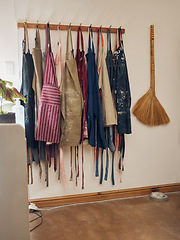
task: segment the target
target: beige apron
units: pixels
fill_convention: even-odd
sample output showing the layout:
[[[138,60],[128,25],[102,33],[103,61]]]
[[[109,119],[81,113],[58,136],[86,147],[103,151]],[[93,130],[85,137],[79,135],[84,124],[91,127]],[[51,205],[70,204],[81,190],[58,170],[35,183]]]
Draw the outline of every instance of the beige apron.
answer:
[[[42,60],[42,53],[41,49],[40,38],[39,30],[37,27],[36,31],[35,46],[36,47],[32,49],[32,55],[34,63],[34,75],[33,80],[32,87],[34,91],[35,107],[35,132],[36,130],[38,115],[39,107],[40,105],[41,93],[43,82],[43,77]]]
[[[79,145],[81,137],[81,123],[83,103],[83,100],[81,88],[79,83],[77,67],[76,61],[74,58],[72,44],[72,40],[71,31],[70,27],[68,28],[67,39],[66,59],[65,61],[64,72],[62,81],[61,100],[61,136],[60,145],[63,146],[75,146]],[[69,50],[69,46],[71,43],[71,50]]]
[[[101,89],[101,95],[102,109],[103,121],[104,127],[115,125],[117,124],[117,120],[116,117],[117,115],[113,98],[110,87],[109,79],[106,62],[105,57],[106,59],[105,53],[103,47],[103,42],[102,31],[101,34],[102,47],[98,54],[98,75],[99,89]]]

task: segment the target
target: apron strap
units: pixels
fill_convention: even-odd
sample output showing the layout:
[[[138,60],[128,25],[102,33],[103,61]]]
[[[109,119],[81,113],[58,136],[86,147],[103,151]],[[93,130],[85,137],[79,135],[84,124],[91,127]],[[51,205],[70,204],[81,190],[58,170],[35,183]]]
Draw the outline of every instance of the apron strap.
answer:
[[[40,37],[39,28],[38,27],[38,23],[36,26],[36,31],[35,44],[35,48],[41,48]]]
[[[77,185],[77,164],[76,151],[77,150],[75,145],[75,153],[74,151],[75,157],[75,173],[76,183],[76,187]]]
[[[111,177],[112,185],[115,185],[114,174],[114,151],[112,154],[112,170]]]
[[[124,44],[123,43],[122,30],[120,26],[119,30],[120,42],[120,46],[121,50],[124,50]]]
[[[98,165],[99,159],[98,161],[99,155],[99,148],[95,147],[96,151],[96,168],[95,177],[98,177],[99,175],[99,171],[98,167],[99,163]]]
[[[117,49],[119,46],[121,50],[124,50],[123,39],[122,35],[122,31],[121,27],[117,29]]]
[[[123,162],[124,158],[125,148],[125,137],[124,139],[125,135],[124,134],[120,134],[120,156],[119,163],[120,177],[120,182],[122,182],[122,173],[124,170]]]
[[[74,58],[74,52],[72,40],[71,28],[69,24],[67,35],[67,41],[66,50],[66,54],[69,54],[70,51],[72,55],[72,58]],[[70,46],[71,44],[71,48]]]
[[[102,28],[100,27],[97,28],[98,34],[98,51],[99,49],[99,45],[101,42],[102,47],[104,47],[104,41],[102,33]]]
[[[51,156],[50,145],[48,143],[47,148],[48,159],[49,163],[49,167],[51,167]]]
[[[48,169],[48,153],[47,146],[46,144],[45,157],[45,176],[46,186],[48,187],[49,186],[49,182]]]
[[[57,153],[56,144],[54,144],[54,169],[55,173],[57,169]]]
[[[109,137],[108,130],[109,130],[107,126],[105,129],[105,134],[107,146],[106,151],[106,162],[105,175],[104,180],[106,180],[107,182],[108,174],[109,162],[108,147],[108,135]]]
[[[58,55],[60,64],[60,69],[61,73],[60,78],[55,77],[57,78],[59,88],[61,89],[62,81],[63,67],[62,51],[61,37],[60,32],[60,24],[58,27],[58,39],[59,39],[57,43],[58,47],[57,48],[57,52],[58,52],[56,56]]]
[[[24,25],[24,33],[23,48],[23,53],[29,53],[30,52],[29,47],[29,41],[27,27],[27,22],[25,22]]]
[[[47,23],[46,26],[46,51],[52,52],[51,51],[51,45],[50,34],[49,23]]]
[[[73,179],[73,175],[72,164],[72,145],[70,148],[70,164],[71,170],[70,181],[74,180]]]
[[[68,186],[65,173],[64,160],[64,152],[62,147],[61,146],[59,151],[60,157],[60,176],[62,176],[65,186],[66,190],[68,187]]]
[[[100,180],[100,184],[102,184],[103,178],[103,152],[104,152],[102,148],[101,151],[101,167]]]
[[[91,49],[92,48],[93,53],[94,51],[94,46],[93,39],[93,35],[91,25],[89,28],[89,45],[88,43],[89,46],[87,47]]]
[[[84,52],[84,48],[83,37],[82,33],[81,26],[79,26],[77,36],[77,50],[80,50],[80,46],[79,48],[80,43],[79,38],[79,34],[81,34],[81,47],[83,52]]]
[[[119,29],[117,29],[117,49],[118,49],[120,45],[119,36]]]
[[[111,33],[109,28],[107,31],[107,52],[111,51]]]
[[[100,48],[100,42],[101,44],[103,49],[104,45],[104,42],[102,33],[102,29],[103,28],[99,27],[97,29],[98,34],[97,41],[97,65],[98,63],[98,55]]]

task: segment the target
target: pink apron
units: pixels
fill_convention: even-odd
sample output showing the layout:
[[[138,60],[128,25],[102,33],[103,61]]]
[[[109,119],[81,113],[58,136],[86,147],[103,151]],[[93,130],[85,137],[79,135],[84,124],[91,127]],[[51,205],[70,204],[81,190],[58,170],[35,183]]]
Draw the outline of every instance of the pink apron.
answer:
[[[57,82],[55,67],[54,59],[53,54],[51,50],[50,33],[49,26],[49,22],[46,26],[46,58],[44,76],[44,82],[42,91],[41,96],[41,101],[39,110],[37,126],[36,135],[36,140],[41,141],[43,141],[53,143],[59,143],[60,139],[60,93]]]

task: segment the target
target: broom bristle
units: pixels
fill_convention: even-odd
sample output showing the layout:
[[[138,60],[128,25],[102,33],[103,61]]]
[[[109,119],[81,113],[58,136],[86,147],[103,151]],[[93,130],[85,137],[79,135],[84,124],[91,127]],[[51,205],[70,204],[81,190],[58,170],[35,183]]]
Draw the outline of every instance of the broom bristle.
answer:
[[[170,120],[165,110],[155,95],[152,89],[148,89],[150,90],[140,98],[134,106],[133,109],[133,114],[143,123],[150,126],[156,126],[160,125],[167,124],[171,121]]]

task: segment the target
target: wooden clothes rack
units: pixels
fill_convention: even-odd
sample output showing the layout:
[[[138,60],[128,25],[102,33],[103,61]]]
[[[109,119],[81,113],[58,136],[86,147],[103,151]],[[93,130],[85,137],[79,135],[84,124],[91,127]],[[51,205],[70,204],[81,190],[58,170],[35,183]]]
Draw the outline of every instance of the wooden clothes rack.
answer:
[[[79,25],[73,25],[69,24],[70,25],[55,24],[49,24],[50,28],[50,30],[58,30],[58,29],[60,26],[60,30],[67,30],[69,26],[69,25],[71,26],[71,30],[74,31],[78,31]],[[36,29],[37,25],[39,29],[45,29],[46,25],[47,24],[39,24],[38,22],[36,23],[27,23],[27,28]],[[110,32],[113,33],[117,33],[117,29],[119,28],[112,28],[110,25],[109,29],[108,27],[102,27],[101,25],[102,32],[107,32],[107,30],[110,29]],[[90,26],[83,26],[80,24],[82,31],[88,31],[89,27]],[[18,28],[24,28],[24,22],[18,22],[17,25]],[[91,24],[92,30],[93,32],[97,32],[98,27],[93,27]],[[126,33],[125,32],[125,29],[122,29],[122,34]]]

